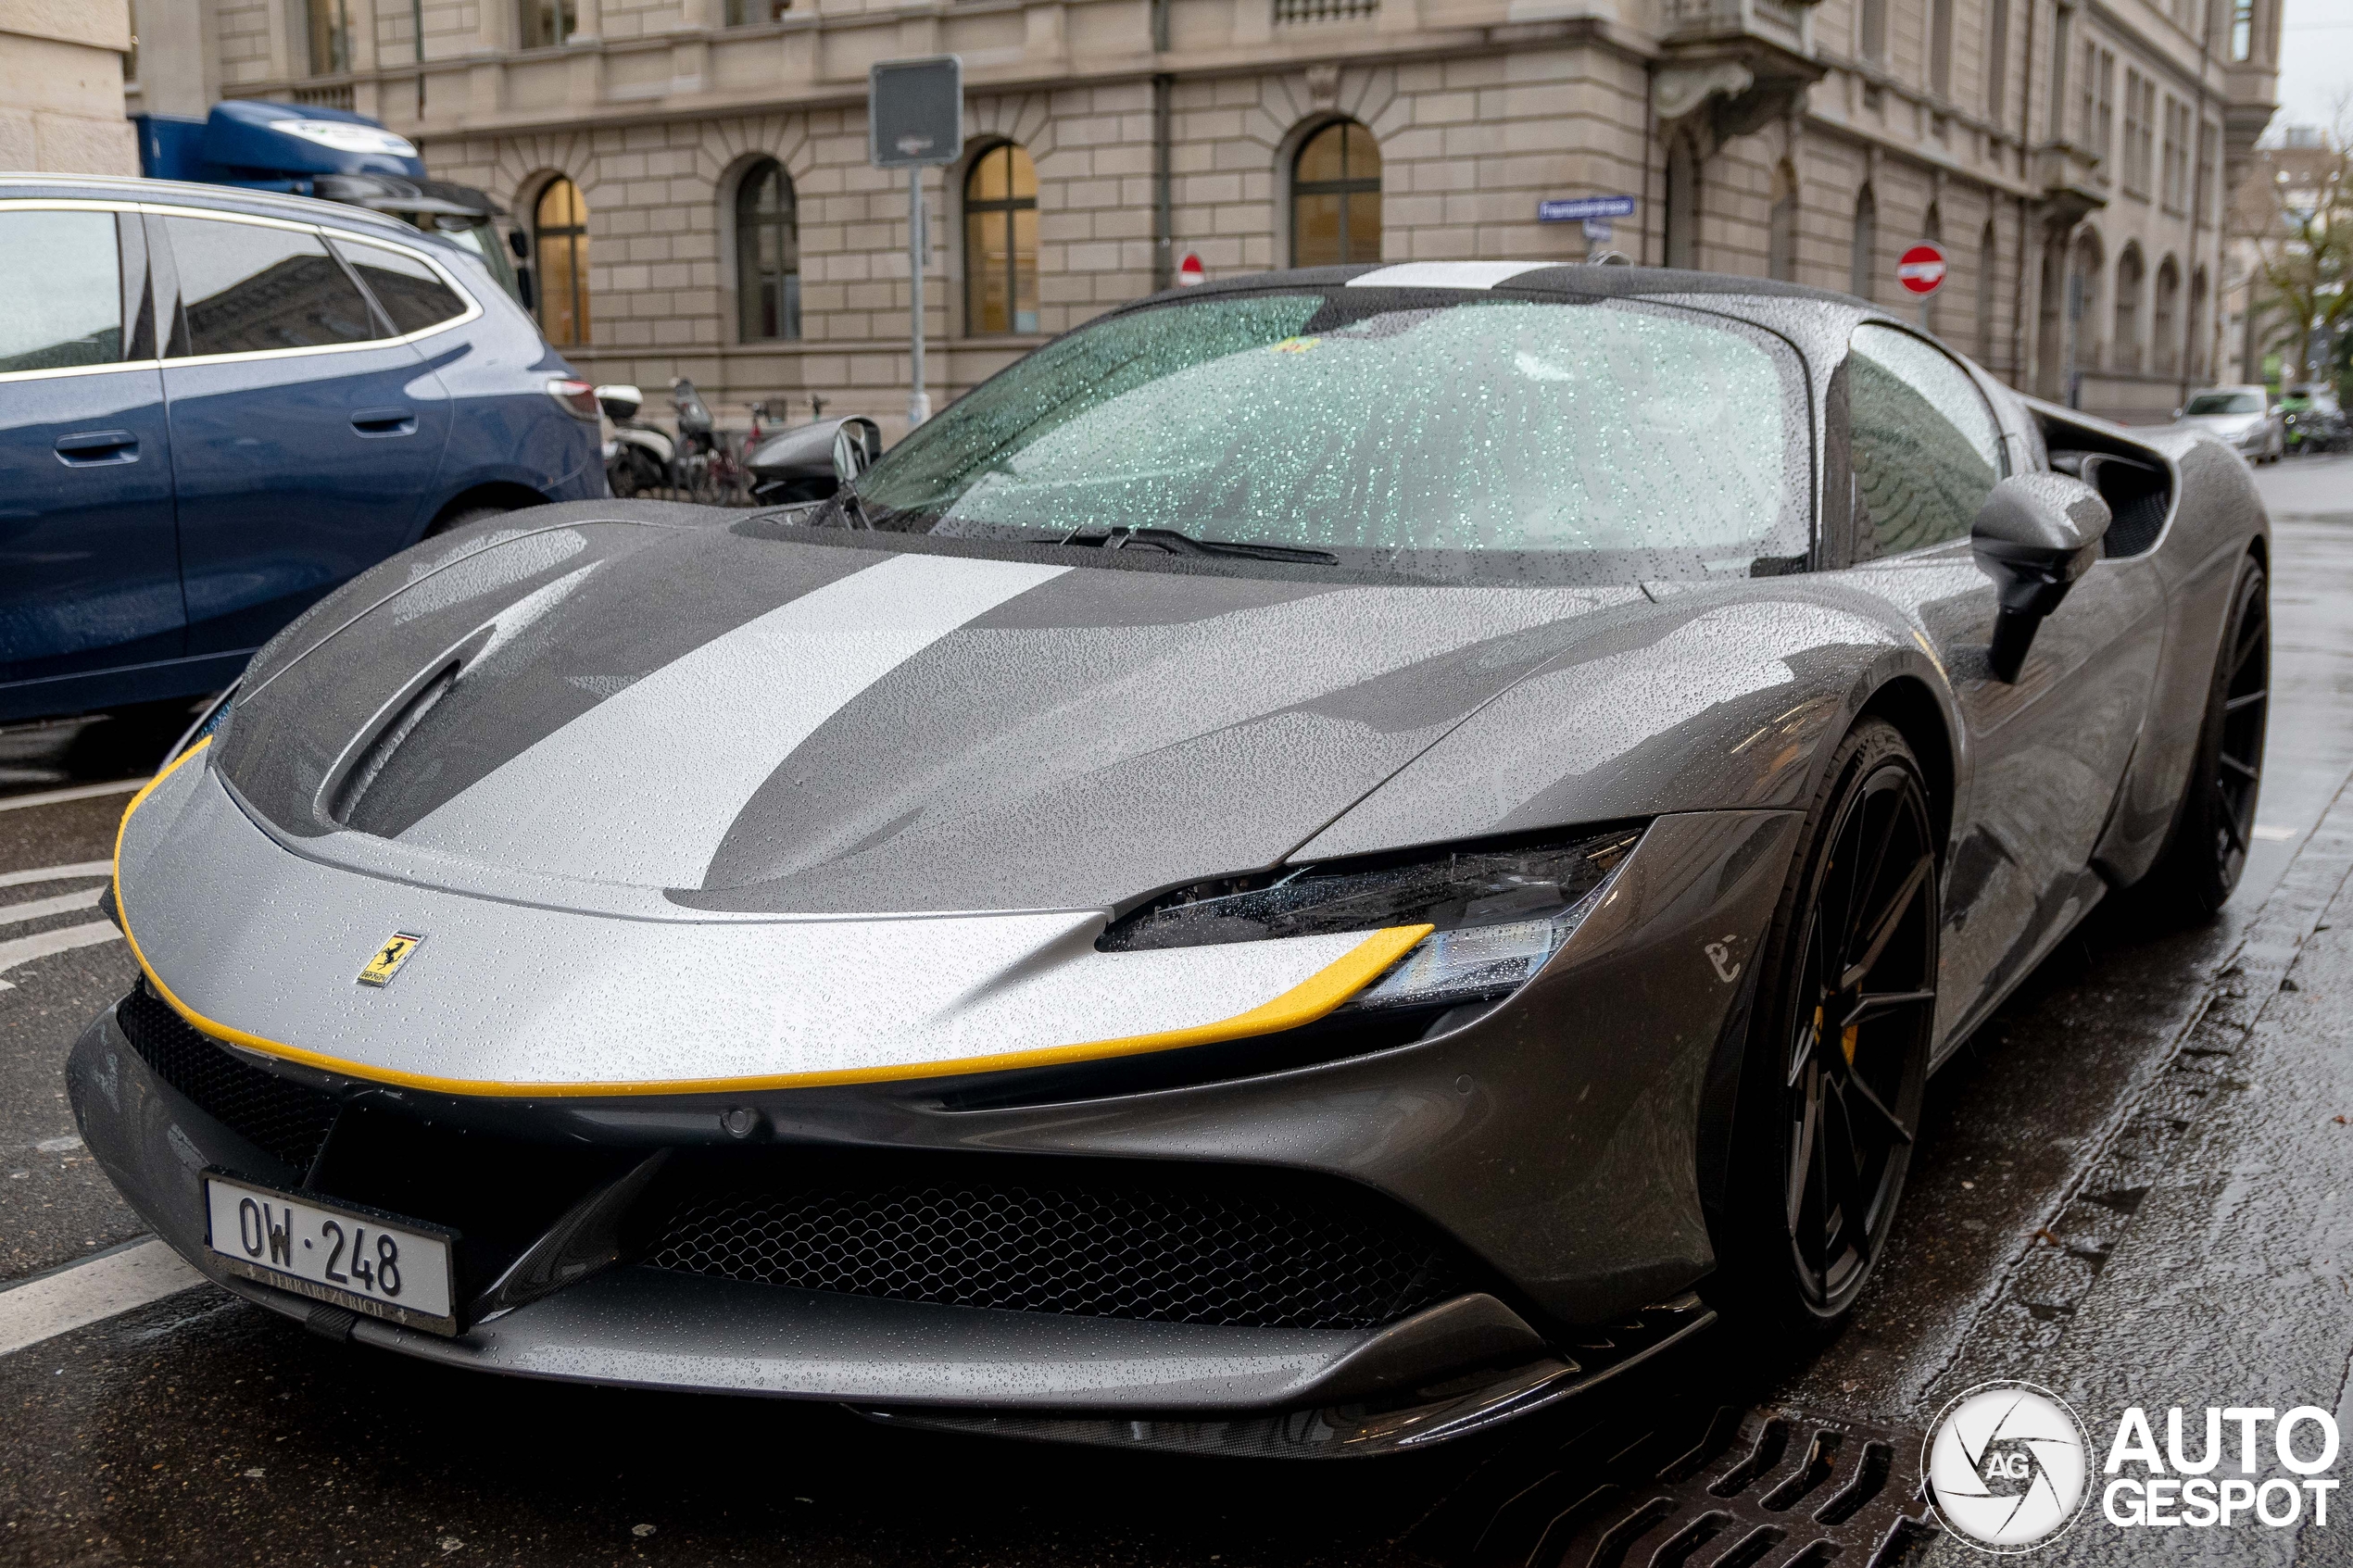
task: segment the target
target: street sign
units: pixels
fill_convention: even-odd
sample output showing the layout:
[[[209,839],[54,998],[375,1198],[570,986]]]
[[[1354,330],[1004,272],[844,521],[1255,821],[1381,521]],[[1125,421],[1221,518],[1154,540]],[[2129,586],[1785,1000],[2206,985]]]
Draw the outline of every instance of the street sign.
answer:
[[[1636,200],[1631,195],[1613,195],[1539,200],[1538,221],[1542,222],[1564,222],[1629,218],[1636,212]]]
[[[962,156],[963,132],[961,57],[953,55],[874,63],[870,68],[869,123],[870,162],[881,169],[905,169],[908,179],[911,329],[909,429],[927,420],[931,408],[925,377],[924,285],[928,248],[921,186],[922,168],[952,164]]]
[[[870,68],[870,162],[882,169],[917,168],[954,163],[961,156],[963,140],[961,58],[955,55],[875,63]]]
[[[1181,286],[1198,285],[1205,280],[1205,271],[1198,254],[1189,253],[1182,259],[1176,272],[1176,282]]]
[[[1939,288],[1946,276],[1947,263],[1944,253],[1934,245],[1924,243],[1909,247],[1900,257],[1897,271],[1898,282],[1908,293],[1924,297],[1932,294]]]

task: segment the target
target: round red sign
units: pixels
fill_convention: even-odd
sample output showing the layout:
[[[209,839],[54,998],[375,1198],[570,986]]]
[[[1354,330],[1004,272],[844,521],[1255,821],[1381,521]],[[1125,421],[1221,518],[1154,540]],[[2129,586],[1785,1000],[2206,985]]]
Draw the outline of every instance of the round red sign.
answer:
[[[1944,282],[1947,270],[1947,262],[1942,251],[1932,245],[1920,244],[1908,248],[1901,257],[1897,270],[1898,281],[1906,291],[1923,296],[1933,293]]]
[[[1203,267],[1197,254],[1189,253],[1182,259],[1177,270],[1176,280],[1179,284],[1187,286],[1197,285],[1204,281],[1205,274]]]

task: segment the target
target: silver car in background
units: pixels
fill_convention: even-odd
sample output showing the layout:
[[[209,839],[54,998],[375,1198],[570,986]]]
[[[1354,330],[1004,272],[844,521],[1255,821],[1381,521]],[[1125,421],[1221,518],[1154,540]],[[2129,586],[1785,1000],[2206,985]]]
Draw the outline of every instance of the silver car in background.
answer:
[[[2284,421],[2280,409],[2271,399],[2266,387],[2257,384],[2209,387],[2197,392],[2175,414],[2176,428],[2207,432],[2223,440],[2250,463],[2277,462],[2284,454],[2285,443]]]

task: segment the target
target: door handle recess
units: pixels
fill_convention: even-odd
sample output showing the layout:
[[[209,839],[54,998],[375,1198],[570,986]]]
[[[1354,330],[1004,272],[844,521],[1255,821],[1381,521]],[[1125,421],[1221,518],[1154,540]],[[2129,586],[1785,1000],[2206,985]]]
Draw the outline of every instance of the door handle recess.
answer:
[[[361,409],[352,414],[350,421],[354,430],[363,436],[404,435],[413,433],[417,428],[415,416],[411,408],[396,407]]]
[[[138,440],[134,433],[120,430],[72,433],[56,439],[54,449],[61,461],[73,466],[132,462],[137,459]]]

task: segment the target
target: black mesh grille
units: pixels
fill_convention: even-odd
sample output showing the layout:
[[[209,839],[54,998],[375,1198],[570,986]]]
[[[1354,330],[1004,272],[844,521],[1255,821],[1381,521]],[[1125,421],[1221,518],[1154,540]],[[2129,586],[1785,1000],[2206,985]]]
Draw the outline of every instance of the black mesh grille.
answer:
[[[142,985],[118,1005],[116,1017],[127,1040],[158,1077],[260,1148],[297,1170],[308,1169],[334,1120],[338,1103],[327,1095],[281,1078],[239,1060],[197,1032]]]
[[[1384,1323],[1469,1288],[1470,1270],[1434,1231],[1381,1198],[1346,1185],[1277,1172],[999,1158],[950,1160],[798,1160],[757,1182],[709,1178],[673,1207],[646,1259],[660,1268],[805,1288],[949,1305],[1227,1326],[1360,1328]]]

